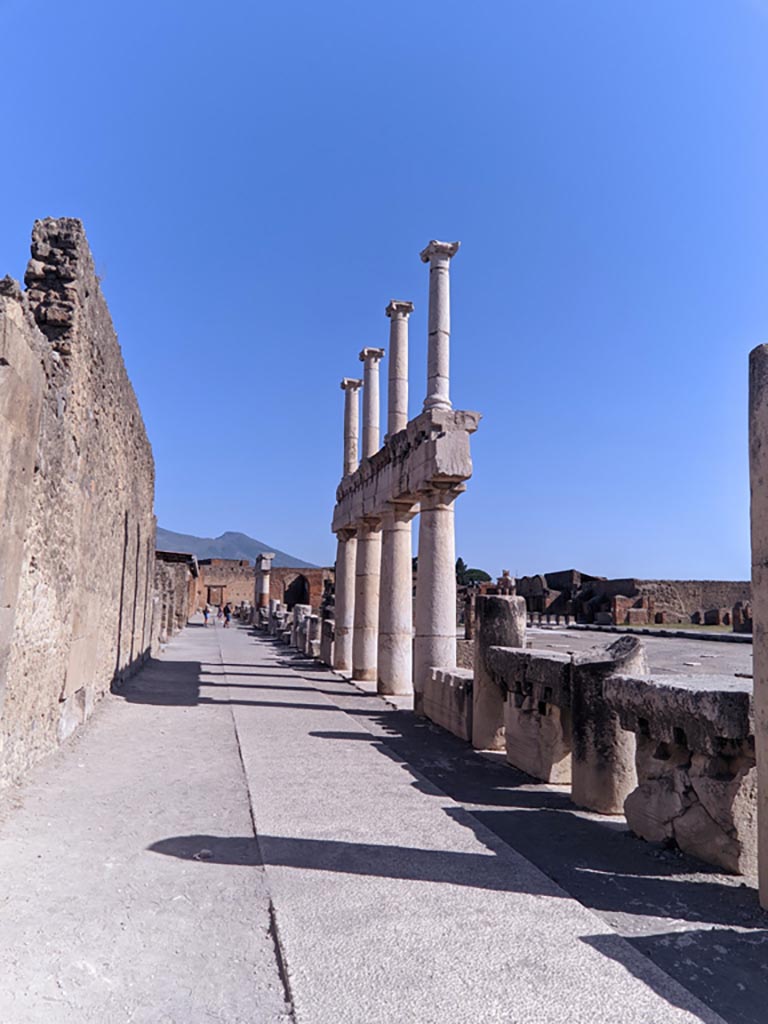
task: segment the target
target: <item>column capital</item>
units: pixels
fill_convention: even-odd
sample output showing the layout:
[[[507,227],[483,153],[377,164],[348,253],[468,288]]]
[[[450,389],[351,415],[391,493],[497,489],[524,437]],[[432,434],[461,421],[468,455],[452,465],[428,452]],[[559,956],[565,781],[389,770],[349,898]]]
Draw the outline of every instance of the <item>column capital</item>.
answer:
[[[382,511],[382,517],[389,515],[404,522],[410,522],[418,513],[420,509],[418,502],[406,501],[390,500],[386,502]]]
[[[335,531],[336,536],[338,541],[345,543],[357,537],[357,531],[355,527],[347,527]]]
[[[369,359],[377,361],[383,358],[385,354],[384,348],[367,347],[360,350],[359,357],[360,361],[365,362]]]
[[[453,242],[445,242],[433,239],[428,244],[420,253],[420,260],[425,263],[435,261],[448,261],[456,254],[461,244],[459,241]]]
[[[409,315],[414,311],[414,302],[392,299],[385,310],[385,315],[390,318],[396,318],[407,319]]]
[[[342,379],[340,385],[341,389],[345,391],[350,390],[354,391],[363,386],[363,379],[348,378],[346,377]]]

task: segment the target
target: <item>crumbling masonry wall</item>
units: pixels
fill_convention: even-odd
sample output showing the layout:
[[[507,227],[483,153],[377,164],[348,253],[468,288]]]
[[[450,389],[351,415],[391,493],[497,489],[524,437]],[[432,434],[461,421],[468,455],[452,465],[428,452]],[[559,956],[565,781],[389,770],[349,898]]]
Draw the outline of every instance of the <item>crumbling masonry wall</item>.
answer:
[[[155,534],[153,510],[154,468],[151,450],[81,223],[71,218],[36,222],[24,293],[7,277],[0,285],[0,496],[4,528],[0,537],[0,783],[14,778],[72,733],[112,684],[119,685],[144,659],[151,644]]]

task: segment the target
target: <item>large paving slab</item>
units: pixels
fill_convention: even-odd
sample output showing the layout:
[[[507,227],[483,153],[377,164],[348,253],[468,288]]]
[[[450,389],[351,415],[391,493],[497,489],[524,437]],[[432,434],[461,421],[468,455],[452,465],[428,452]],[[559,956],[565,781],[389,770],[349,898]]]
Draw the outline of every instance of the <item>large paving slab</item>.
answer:
[[[0,811],[0,1022],[8,1024],[269,1024],[291,1020],[270,930],[269,900],[261,867],[253,858],[254,842],[247,792],[230,710],[226,704],[201,705],[198,701],[201,662],[215,654],[216,642],[201,629],[189,628],[173,642],[161,659],[129,682],[122,697],[107,697],[84,733],[34,770],[22,788],[3,792]],[[230,863],[210,863],[203,845],[191,851],[188,861],[159,857],[148,848],[165,836],[192,831],[234,836]]]
[[[285,647],[233,631],[216,633],[222,644],[224,683],[241,687],[234,711],[259,840],[297,1018],[301,1024],[474,1022],[664,1024],[721,1020],[530,863],[396,755],[382,757],[361,720],[339,709],[326,672],[321,686],[312,682],[314,667],[292,657]],[[192,836],[171,839],[162,851],[182,856],[202,839]],[[343,701],[349,689],[338,681],[338,699]],[[228,857],[227,841],[215,853]]]

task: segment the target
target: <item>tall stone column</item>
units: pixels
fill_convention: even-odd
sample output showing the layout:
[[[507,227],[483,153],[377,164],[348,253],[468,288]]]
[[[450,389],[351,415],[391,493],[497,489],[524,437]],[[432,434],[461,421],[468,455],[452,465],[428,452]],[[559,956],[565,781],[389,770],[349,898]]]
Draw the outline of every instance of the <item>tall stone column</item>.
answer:
[[[414,710],[422,714],[422,694],[431,667],[452,668],[456,666],[456,601],[454,500],[465,487],[438,488],[421,495],[415,613],[414,683]]]
[[[377,691],[382,694],[406,695],[413,692],[412,671],[412,555],[411,520],[416,510],[412,504],[392,504],[382,515],[382,535],[377,672]]]
[[[412,302],[392,300],[386,308],[385,313],[390,319],[390,336],[389,359],[387,433],[388,437],[404,429],[408,421],[408,319],[414,307]]]
[[[435,408],[451,410],[449,381],[450,345],[450,292],[449,275],[450,261],[459,249],[460,242],[451,243],[432,240],[420,254],[421,261],[430,264],[428,328],[428,375],[427,394],[424,404],[425,411]]]
[[[275,554],[262,552],[256,557],[257,587],[257,596],[256,607],[259,609],[264,608],[268,608],[270,596],[270,577],[272,564]]]
[[[371,347],[362,349],[358,357],[364,364],[363,419],[363,436],[362,455],[365,459],[378,451],[380,446],[380,402],[379,379],[379,363],[384,355],[384,349]]]
[[[359,400],[357,392],[363,384],[363,380],[351,378],[343,378],[340,385],[345,394],[344,425],[344,475],[350,475],[357,469],[359,462]]]
[[[338,530],[337,535],[337,550],[335,580],[335,641],[333,663],[333,668],[344,673],[352,673],[352,651],[355,599],[355,582],[357,543],[357,536],[355,530]]]
[[[381,526],[378,519],[367,519],[357,528],[357,550],[355,580],[354,624],[352,654],[352,678],[361,681],[375,681],[377,677],[376,665],[378,636],[380,567],[381,561]]]
[[[768,344],[757,346],[750,354],[749,411],[751,505],[752,585],[753,621],[753,666],[755,745],[758,779],[758,857],[759,891],[761,905],[768,910]]]

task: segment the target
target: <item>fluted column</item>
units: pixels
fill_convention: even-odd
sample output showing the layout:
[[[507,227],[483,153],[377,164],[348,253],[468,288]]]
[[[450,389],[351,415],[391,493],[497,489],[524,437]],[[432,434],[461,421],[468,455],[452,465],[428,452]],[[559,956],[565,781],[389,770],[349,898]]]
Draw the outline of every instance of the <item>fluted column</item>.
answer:
[[[352,646],[354,621],[357,538],[355,530],[339,530],[337,534],[337,552],[335,576],[335,603],[334,607],[335,637],[333,668],[346,673],[352,673]]]
[[[422,714],[422,694],[431,667],[451,668],[456,666],[456,598],[454,501],[462,488],[436,489],[421,495],[415,613],[414,683],[414,709]]]
[[[450,292],[449,275],[450,261],[460,246],[459,242],[450,243],[432,240],[420,255],[422,261],[430,265],[428,328],[428,381],[424,409],[451,409],[449,378],[450,352]]]
[[[377,677],[378,693],[406,695],[413,692],[412,671],[412,554],[411,521],[416,509],[411,505],[393,504],[382,515],[382,536]]]
[[[357,550],[355,580],[354,624],[352,654],[352,679],[363,681],[375,681],[377,677],[376,663],[378,636],[380,569],[381,559],[381,533],[380,522],[376,519],[369,519],[359,525],[357,531]]]
[[[267,552],[261,552],[256,559],[257,583],[257,598],[256,602],[257,608],[267,608],[269,605],[270,591],[270,578],[272,562],[275,557],[275,553]]]
[[[379,450],[380,444],[380,402],[379,379],[379,363],[384,355],[384,348],[369,348],[362,349],[359,355],[360,360],[364,363],[363,420],[363,435],[362,457],[369,457]]]
[[[385,313],[390,319],[390,332],[388,386],[387,436],[391,436],[406,427],[408,420],[408,319],[414,307],[412,302],[392,300],[386,308]]]
[[[358,390],[363,384],[363,380],[351,378],[343,378],[340,385],[345,394],[344,423],[344,475],[349,475],[357,469],[359,462],[359,405]]]

